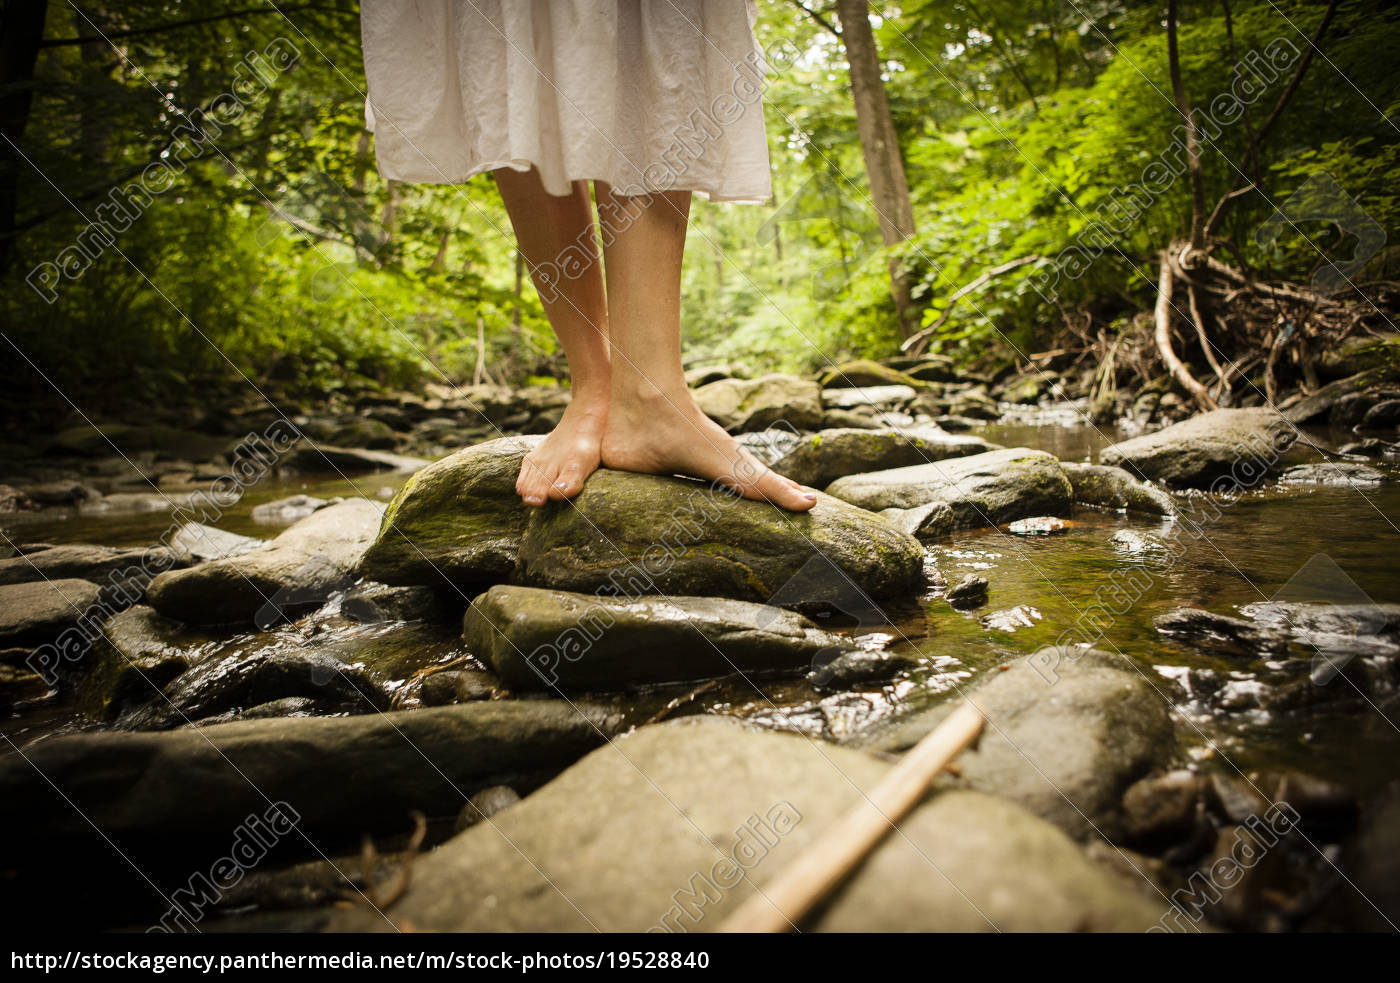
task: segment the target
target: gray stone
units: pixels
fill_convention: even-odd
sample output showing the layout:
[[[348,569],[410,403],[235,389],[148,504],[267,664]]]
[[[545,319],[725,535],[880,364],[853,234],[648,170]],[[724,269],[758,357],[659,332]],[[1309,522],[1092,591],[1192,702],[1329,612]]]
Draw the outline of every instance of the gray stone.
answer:
[[[913,400],[917,394],[915,389],[906,385],[884,385],[852,388],[838,388],[822,391],[821,396],[823,406],[830,409],[845,409],[868,408],[882,410],[901,407]]]
[[[1071,481],[1075,503],[1168,516],[1176,515],[1176,505],[1168,494],[1161,490],[1138,480],[1121,468],[1105,465],[1063,462],[1061,466]]]
[[[461,811],[454,825],[454,833],[460,833],[476,824],[490,819],[521,800],[520,796],[509,786],[493,786],[482,790],[471,797]]]
[[[252,509],[251,517],[255,522],[278,523],[289,523],[305,517],[328,504],[326,500],[303,494],[300,494],[257,505]]]
[[[1363,464],[1342,462],[1328,462],[1324,463],[1299,465],[1288,469],[1280,477],[1281,482],[1293,484],[1315,484],[1337,487],[1370,486],[1379,485],[1388,479],[1383,472]]]
[[[943,501],[935,501],[910,509],[892,508],[882,510],[878,514],[898,529],[921,540],[929,540],[941,538],[954,530],[957,524],[957,515],[951,505]]]
[[[853,474],[897,468],[986,452],[994,447],[979,437],[953,435],[932,426],[899,430],[890,428],[877,430],[854,428],[823,430],[795,441],[785,454],[769,462],[774,469],[802,484],[821,488],[838,478]]]
[[[341,601],[340,610],[344,617],[363,623],[395,621],[441,621],[451,617],[451,608],[442,602],[432,588],[417,586],[393,586],[371,582],[358,585],[348,591]]]
[[[187,522],[169,540],[172,553],[186,563],[211,561],[241,555],[265,545],[265,541],[254,537],[244,536],[201,523]]]
[[[491,931],[711,931],[852,807],[893,766],[849,748],[818,747],[804,737],[756,732],[717,718],[695,718],[642,729],[590,755],[539,791],[445,844],[415,870],[411,889],[394,909],[393,918],[420,931],[486,932]],[[948,791],[928,797],[883,840],[817,912],[799,923],[800,930],[833,932],[1143,930],[1160,918],[1163,905],[1147,902],[1094,866],[1065,834],[1009,802],[974,792]],[[336,912],[329,926],[332,931],[392,930],[369,910]],[[599,876],[605,871],[626,871],[625,876]]]
[[[126,582],[135,579],[144,581],[155,574],[179,564],[172,552],[164,547],[136,548],[121,549],[87,544],[65,544],[32,551],[0,561],[0,584],[13,584],[41,580],[78,579],[100,583],[115,578],[115,582]]]
[[[1088,649],[1047,647],[999,672],[990,673],[970,694],[989,720],[976,751],[965,752],[957,761],[964,780],[974,788],[1010,798],[1080,839],[1104,836],[1117,842],[1127,834],[1121,800],[1129,785],[1172,762],[1175,742],[1168,704],[1143,674],[1130,667],[1126,658]],[[889,726],[878,727],[860,744],[885,751],[909,747],[943,721],[953,707],[945,703]]]
[[[190,624],[267,626],[322,605],[330,593],[347,585],[379,526],[382,506],[364,499],[351,499],[317,512],[291,526],[261,548],[243,554],[161,574],[152,581],[147,592],[148,602],[161,614]]]
[[[100,594],[98,586],[86,580],[64,578],[0,586],[0,646],[22,646],[35,647],[53,641],[96,609]]]
[[[1284,655],[1287,651],[1287,639],[1285,633],[1248,621],[1196,608],[1178,608],[1154,618],[1154,625],[1162,635],[1211,653],[1228,657],[1259,658]]]
[[[822,407],[821,392],[816,382],[786,375],[770,374],[753,380],[725,379],[712,382],[693,391],[694,398],[701,411],[733,434],[764,429],[780,422],[796,430],[816,429],[822,423]]]
[[[910,509],[936,501],[944,501],[954,510],[954,528],[974,528],[1008,522],[1018,518],[1058,512],[1069,508],[1072,495],[1071,483],[1053,455],[1024,448],[1010,448],[939,462],[840,478],[827,488],[829,494],[873,511],[893,508]]]
[[[206,835],[211,845],[227,851],[229,835],[252,813],[264,814],[270,801],[290,804],[306,832],[336,830],[355,837],[377,829],[403,830],[411,809],[430,815],[454,815],[469,792],[494,784],[512,784],[521,775],[553,774],[618,732],[624,721],[561,700],[486,702],[340,718],[285,718],[243,721],[178,731],[130,733],[96,732],[47,739],[25,748],[28,761],[15,755],[0,760],[0,823],[28,844],[92,836],[90,821],[111,838]],[[54,794],[50,781],[64,790],[67,799]]]
[[[808,668],[820,657],[833,655],[852,647],[848,639],[821,630],[805,617],[780,608],[720,598],[696,597],[604,597],[522,587],[497,586],[475,599],[464,620],[464,636],[474,656],[488,664],[511,689],[610,689],[636,683],[675,681]]]
[[[988,596],[988,583],[987,578],[972,574],[968,574],[947,592],[946,598],[951,605],[957,608],[974,608],[986,603]]]
[[[1139,477],[1173,486],[1237,488],[1257,486],[1278,464],[1279,455],[1296,441],[1296,430],[1275,411],[1264,409],[1222,409],[1199,415],[1156,432],[1111,445],[1101,452],[1102,463],[1120,466]]]

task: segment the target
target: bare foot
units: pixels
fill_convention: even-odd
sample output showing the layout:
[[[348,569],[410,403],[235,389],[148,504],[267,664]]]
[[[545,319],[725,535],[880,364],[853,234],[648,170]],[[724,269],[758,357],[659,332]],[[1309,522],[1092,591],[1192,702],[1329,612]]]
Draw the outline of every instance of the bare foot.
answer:
[[[655,474],[681,474],[721,483],[747,498],[768,501],[793,511],[809,511],[816,503],[815,495],[797,483],[765,466],[727,432],[698,410],[688,392],[683,390],[664,398],[654,392],[638,399],[615,399],[609,410],[601,447],[602,464],[612,469]]]
[[[587,478],[598,468],[600,461],[600,446],[608,413],[606,396],[600,399],[576,396],[567,406],[558,426],[534,449],[524,457],[515,488],[526,504],[539,507],[549,500],[562,500],[578,494]]]

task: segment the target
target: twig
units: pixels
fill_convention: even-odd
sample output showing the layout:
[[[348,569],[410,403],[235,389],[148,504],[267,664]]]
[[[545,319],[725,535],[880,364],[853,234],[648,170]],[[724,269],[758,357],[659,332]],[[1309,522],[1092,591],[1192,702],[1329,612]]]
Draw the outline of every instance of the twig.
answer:
[[[1186,388],[1204,409],[1213,410],[1219,407],[1205,388],[1190,372],[1177,356],[1173,348],[1170,334],[1171,312],[1171,298],[1173,285],[1172,264],[1169,252],[1164,250],[1159,256],[1160,268],[1158,294],[1154,311],[1155,330],[1154,335],[1157,349],[1164,364],[1181,385]]]

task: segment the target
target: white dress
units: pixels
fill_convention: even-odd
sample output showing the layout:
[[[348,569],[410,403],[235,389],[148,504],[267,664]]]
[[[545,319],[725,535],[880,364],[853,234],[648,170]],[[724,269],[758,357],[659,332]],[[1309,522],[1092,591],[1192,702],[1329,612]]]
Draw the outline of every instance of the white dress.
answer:
[[[365,122],[373,132],[380,175],[407,182],[454,183],[495,168],[538,169],[548,193],[566,195],[573,180],[604,179],[622,194],[691,189],[717,201],[762,202],[772,195],[761,95],[765,63],[752,31],[757,12],[751,0],[361,0],[362,36],[368,91]]]

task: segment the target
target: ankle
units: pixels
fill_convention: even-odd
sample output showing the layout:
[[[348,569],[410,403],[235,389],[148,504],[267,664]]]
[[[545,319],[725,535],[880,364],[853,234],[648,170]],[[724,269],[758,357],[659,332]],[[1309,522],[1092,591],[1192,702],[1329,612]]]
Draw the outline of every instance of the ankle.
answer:
[[[653,420],[685,411],[693,402],[688,390],[683,383],[676,385],[656,384],[637,375],[620,379],[615,377],[612,384],[610,409],[638,419]]]

